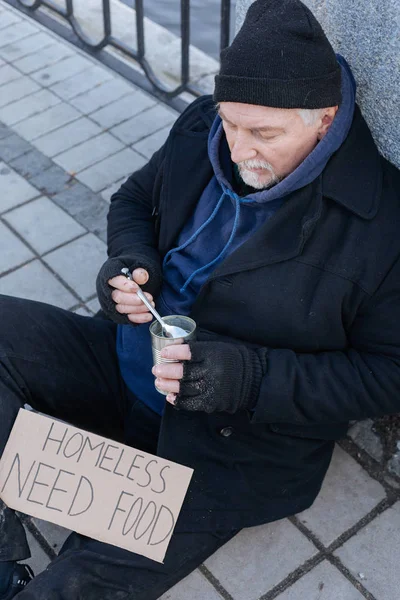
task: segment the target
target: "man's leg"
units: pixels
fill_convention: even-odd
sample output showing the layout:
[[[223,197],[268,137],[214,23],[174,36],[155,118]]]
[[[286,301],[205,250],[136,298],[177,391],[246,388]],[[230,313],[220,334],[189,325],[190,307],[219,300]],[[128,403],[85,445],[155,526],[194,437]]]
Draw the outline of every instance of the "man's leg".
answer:
[[[124,441],[124,424],[126,413],[126,402],[125,388],[120,376],[115,348],[116,326],[112,323],[104,320],[82,317],[51,306],[10,297],[0,296],[0,456],[3,451],[19,409],[26,403],[30,404],[34,409],[67,421],[75,425],[120,441]],[[30,555],[23,528],[15,514],[0,501],[0,561],[20,560]]]
[[[173,534],[163,565],[147,558],[115,547],[73,534],[67,544],[68,549],[52,562],[48,568],[31,582],[17,597],[23,600],[156,600],[165,592],[190,573],[220,547],[238,533],[234,531],[216,534],[185,532],[177,532]]]
[[[192,571],[221,546],[235,535],[234,531],[218,533],[196,533],[179,531],[179,520],[177,530],[173,535],[163,564],[113,546],[96,541],[75,533],[71,534],[61,550],[59,557],[52,562],[47,569],[33,580],[17,597],[24,600],[156,600],[166,591]],[[141,402],[137,402],[131,406],[128,419],[130,443],[148,452],[156,453],[160,417]]]

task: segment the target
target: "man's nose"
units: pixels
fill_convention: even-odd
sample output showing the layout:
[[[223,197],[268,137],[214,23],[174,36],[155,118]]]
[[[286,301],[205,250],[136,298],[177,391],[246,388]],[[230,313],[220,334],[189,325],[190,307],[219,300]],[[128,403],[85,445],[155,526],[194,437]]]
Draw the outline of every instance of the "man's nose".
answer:
[[[231,147],[231,160],[235,163],[239,163],[247,160],[251,160],[256,158],[257,152],[251,143],[251,138],[246,135],[241,133],[237,133],[233,141],[233,145]]]

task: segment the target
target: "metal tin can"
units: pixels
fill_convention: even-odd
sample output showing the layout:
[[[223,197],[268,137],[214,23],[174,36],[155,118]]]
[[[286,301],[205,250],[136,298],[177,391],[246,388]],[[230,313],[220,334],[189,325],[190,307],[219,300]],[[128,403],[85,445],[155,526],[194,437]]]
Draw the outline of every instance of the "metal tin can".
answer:
[[[187,331],[187,335],[176,338],[168,338],[163,335],[162,328],[159,322],[155,320],[150,326],[151,339],[153,359],[153,365],[157,365],[163,363],[180,362],[176,360],[166,359],[161,357],[161,350],[166,346],[180,343],[184,343],[196,339],[196,322],[192,319],[186,316],[178,315],[170,315],[162,318],[168,324],[178,326]],[[158,392],[166,396],[168,393],[161,390],[156,386],[155,386]]]

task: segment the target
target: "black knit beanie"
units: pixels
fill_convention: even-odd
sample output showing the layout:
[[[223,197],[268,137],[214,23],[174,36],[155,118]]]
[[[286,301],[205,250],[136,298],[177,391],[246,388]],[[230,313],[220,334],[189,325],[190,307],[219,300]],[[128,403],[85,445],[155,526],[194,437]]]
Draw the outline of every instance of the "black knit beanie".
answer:
[[[222,51],[220,73],[215,77],[214,102],[238,102],[280,108],[291,108],[314,109],[339,105],[341,101],[341,71],[332,47],[318,22],[309,9],[299,0],[256,0],[250,7],[242,27],[230,46]]]

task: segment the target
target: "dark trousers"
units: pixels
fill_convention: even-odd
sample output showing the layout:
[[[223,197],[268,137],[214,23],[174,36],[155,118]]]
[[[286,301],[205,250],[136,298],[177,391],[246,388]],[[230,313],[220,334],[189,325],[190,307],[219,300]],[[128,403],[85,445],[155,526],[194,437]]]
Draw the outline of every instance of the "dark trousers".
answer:
[[[116,326],[109,321],[81,316],[44,304],[4,296],[0,296],[0,455],[4,449],[18,411],[26,403],[39,411],[66,421],[74,425],[155,454],[160,424],[160,417],[134,398],[127,389],[120,375],[115,347]],[[221,546],[235,535],[235,531],[203,532],[183,532],[177,527],[173,535],[163,565],[133,553],[73,533],[66,542],[58,558],[19,595],[23,600],[155,600],[194,569]],[[16,514],[0,502],[0,560],[22,560],[30,555],[23,528]]]

